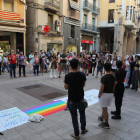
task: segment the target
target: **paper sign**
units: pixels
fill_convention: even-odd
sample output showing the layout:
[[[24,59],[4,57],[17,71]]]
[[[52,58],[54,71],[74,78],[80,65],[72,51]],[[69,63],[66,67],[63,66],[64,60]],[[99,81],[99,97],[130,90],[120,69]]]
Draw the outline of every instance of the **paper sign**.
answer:
[[[25,123],[29,122],[28,119],[30,116],[29,116],[25,113],[16,107],[12,108],[6,110],[0,111],[0,124],[2,124],[5,129],[10,129],[16,127]]]
[[[84,97],[87,101],[88,102],[88,106],[90,106],[96,103],[98,103],[99,99],[98,98],[99,90],[93,89],[92,90],[86,91]],[[60,99],[58,99],[54,101],[60,100],[64,102],[67,102],[68,98],[69,97],[65,97]]]

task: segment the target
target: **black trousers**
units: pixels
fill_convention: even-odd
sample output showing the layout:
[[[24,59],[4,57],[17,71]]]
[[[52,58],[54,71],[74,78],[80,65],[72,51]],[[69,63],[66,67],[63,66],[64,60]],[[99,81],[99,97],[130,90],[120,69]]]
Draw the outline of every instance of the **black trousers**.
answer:
[[[119,116],[121,115],[121,110],[123,98],[125,89],[124,86],[123,82],[122,84],[116,84],[115,90],[114,95],[115,93],[115,101],[116,111],[116,115]]]
[[[1,61],[0,63],[0,75],[1,73]]]
[[[23,66],[23,76],[25,76],[25,65],[20,65],[19,63],[19,76],[21,76],[21,69]]]

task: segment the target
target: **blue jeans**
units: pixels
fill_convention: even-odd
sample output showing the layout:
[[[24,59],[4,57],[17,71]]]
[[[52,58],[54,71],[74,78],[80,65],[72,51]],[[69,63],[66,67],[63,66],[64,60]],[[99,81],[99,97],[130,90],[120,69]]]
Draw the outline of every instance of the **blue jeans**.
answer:
[[[125,86],[129,86],[128,82],[129,82],[130,75],[131,69],[129,68],[127,68],[125,69],[127,73],[126,74],[126,79]]]
[[[103,70],[103,66],[97,66],[97,72],[101,72],[101,74]]]
[[[85,108],[83,103],[80,101],[78,102],[68,101],[68,106],[71,114],[72,120],[73,125],[74,129],[75,136],[79,136],[79,127],[78,122],[77,109],[79,109],[80,116],[81,130],[85,130],[86,124],[86,123]]]
[[[14,64],[10,64],[10,77],[12,77],[12,70],[13,72],[14,78],[16,76],[15,71],[16,73],[16,63]]]
[[[9,64],[6,65],[4,62],[2,69],[2,73],[5,69],[6,68],[9,73]]]

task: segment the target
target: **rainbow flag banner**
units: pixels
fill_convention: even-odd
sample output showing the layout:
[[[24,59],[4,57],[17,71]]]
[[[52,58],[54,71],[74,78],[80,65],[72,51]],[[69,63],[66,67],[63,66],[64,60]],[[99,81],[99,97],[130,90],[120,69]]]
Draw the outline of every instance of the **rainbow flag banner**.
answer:
[[[43,116],[44,117],[45,117],[52,114],[59,112],[65,109],[66,105],[66,103],[60,100],[58,100],[56,101],[42,105],[38,106],[25,110],[23,111],[26,113],[31,116],[35,114],[38,114]]]

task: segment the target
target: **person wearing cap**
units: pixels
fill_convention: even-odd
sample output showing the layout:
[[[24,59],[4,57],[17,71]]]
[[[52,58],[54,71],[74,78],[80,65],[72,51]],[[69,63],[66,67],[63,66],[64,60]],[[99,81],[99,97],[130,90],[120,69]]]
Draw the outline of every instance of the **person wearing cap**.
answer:
[[[8,61],[6,53],[4,56],[3,63],[2,72],[4,72],[5,68],[6,68],[9,73],[9,68]]]
[[[33,61],[34,55],[32,50],[31,53],[29,56],[30,63],[31,65],[31,69],[29,70],[30,72],[30,74],[33,69]]]

